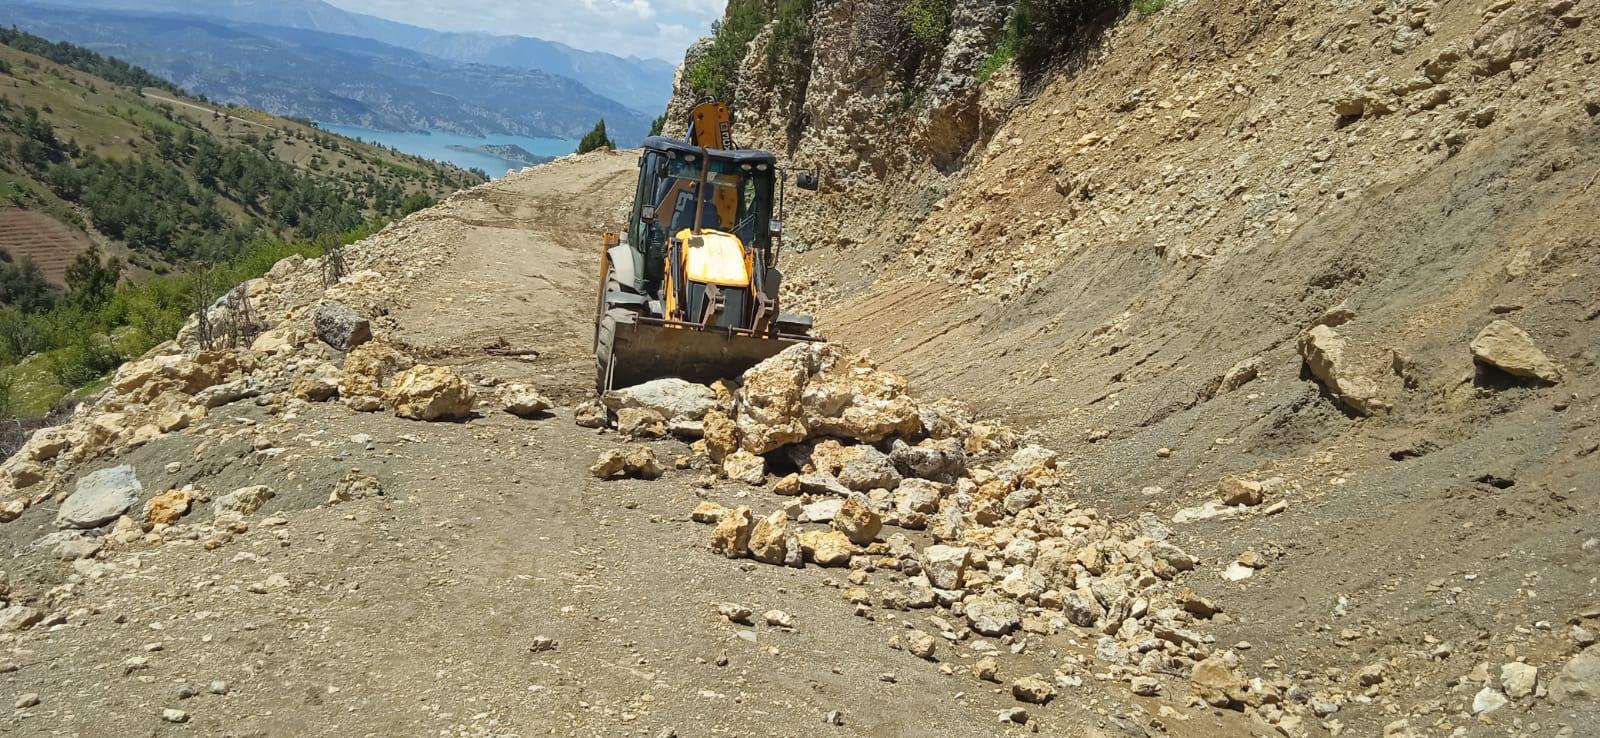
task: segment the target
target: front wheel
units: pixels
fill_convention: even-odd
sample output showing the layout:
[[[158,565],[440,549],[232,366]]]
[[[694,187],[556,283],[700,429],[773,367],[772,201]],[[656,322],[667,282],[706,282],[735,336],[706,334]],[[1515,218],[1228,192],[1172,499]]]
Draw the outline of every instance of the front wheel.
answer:
[[[615,338],[619,321],[632,317],[630,311],[622,309],[610,309],[602,316],[597,324],[595,347],[596,371],[596,388],[598,393],[603,394],[612,388],[612,382],[615,371]]]

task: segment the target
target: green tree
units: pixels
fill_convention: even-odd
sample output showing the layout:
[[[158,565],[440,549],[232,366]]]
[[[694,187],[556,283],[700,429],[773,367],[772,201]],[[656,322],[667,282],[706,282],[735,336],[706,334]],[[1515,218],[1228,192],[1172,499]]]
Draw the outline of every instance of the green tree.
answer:
[[[37,264],[29,258],[25,258],[18,264],[0,263],[0,302],[19,308],[27,312],[34,313],[48,309],[52,305],[55,296],[54,289],[46,280]]]
[[[901,16],[908,24],[912,35],[918,42],[926,46],[930,46],[942,41],[946,35],[949,18],[949,10],[943,0],[908,0],[901,10]]]
[[[1116,22],[1128,9],[1131,0],[1018,0],[1009,17],[1006,40],[1027,82],[1036,82],[1046,77],[1058,64],[1091,47],[1095,38]]]
[[[122,275],[123,263],[119,258],[112,257],[103,261],[97,248],[80,255],[68,269],[66,276],[71,301],[79,307],[90,309],[100,306],[110,299]]]
[[[779,0],[772,35],[767,47],[766,63],[769,76],[777,83],[781,84],[796,78],[798,69],[809,64],[811,41],[809,27],[814,11],[814,0]]]
[[[6,306],[0,308],[0,352],[11,362],[19,361],[33,354],[50,348],[47,338],[35,319],[16,307]]]
[[[748,46],[769,20],[766,0],[729,0],[723,20],[713,22],[711,44],[705,55],[689,69],[688,80],[691,88],[704,95],[720,100],[732,102],[738,81],[738,70],[746,55]]]
[[[602,118],[593,129],[581,139],[577,151],[579,155],[603,148],[616,149],[616,144],[608,135],[605,122]]]
[[[401,215],[407,215],[429,207],[435,204],[434,198],[425,192],[418,191],[408,194],[400,200],[399,209]]]
[[[651,127],[648,136],[657,136],[662,134],[666,120],[666,113],[664,113],[652,121]]]

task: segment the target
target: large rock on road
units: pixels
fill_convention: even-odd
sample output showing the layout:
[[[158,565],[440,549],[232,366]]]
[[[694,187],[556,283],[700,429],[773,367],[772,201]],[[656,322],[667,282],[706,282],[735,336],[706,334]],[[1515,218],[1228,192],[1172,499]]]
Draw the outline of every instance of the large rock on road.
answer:
[[[470,417],[476,398],[475,389],[457,372],[449,367],[418,365],[398,374],[386,395],[388,403],[398,416],[424,421],[465,419]]]
[[[657,411],[668,421],[679,419],[700,420],[717,405],[717,395],[711,388],[676,378],[664,378],[625,388],[610,391],[603,396],[602,401],[613,413],[628,408],[641,408]]]
[[[140,499],[143,489],[133,467],[128,464],[90,473],[80,479],[75,490],[62,505],[56,518],[56,525],[60,528],[91,528],[98,527],[114,520],[124,513]]]
[[[325,343],[336,350],[345,351],[370,341],[373,336],[369,320],[351,307],[343,303],[332,301],[323,301],[317,305],[314,317],[314,324],[318,337]]]

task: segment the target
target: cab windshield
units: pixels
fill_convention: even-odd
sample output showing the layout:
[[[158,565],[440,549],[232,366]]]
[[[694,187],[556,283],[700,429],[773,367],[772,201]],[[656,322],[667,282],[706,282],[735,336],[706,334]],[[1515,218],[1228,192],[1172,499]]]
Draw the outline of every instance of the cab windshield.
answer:
[[[669,232],[675,233],[683,228],[694,228],[697,205],[701,207],[701,227],[732,233],[749,246],[765,241],[771,213],[773,172],[769,165],[731,162],[712,157],[707,167],[706,186],[701,190],[698,204],[693,194],[701,175],[701,164],[697,156],[692,162],[685,157],[669,160],[664,179],[660,184],[663,194],[671,190],[676,182],[684,182],[671,211],[672,215]]]

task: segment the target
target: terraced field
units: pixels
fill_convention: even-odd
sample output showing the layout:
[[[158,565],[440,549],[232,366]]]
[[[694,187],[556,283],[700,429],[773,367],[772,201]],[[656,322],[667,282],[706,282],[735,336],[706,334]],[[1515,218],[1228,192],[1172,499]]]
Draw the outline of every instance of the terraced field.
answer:
[[[0,209],[0,250],[10,262],[19,263],[25,259],[31,259],[39,266],[46,279],[53,283],[64,286],[66,271],[76,258],[90,248],[90,242],[85,234],[73,230],[42,213],[8,207]]]

